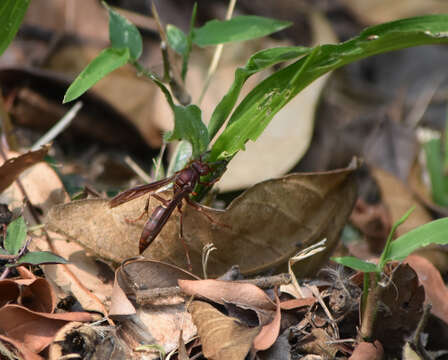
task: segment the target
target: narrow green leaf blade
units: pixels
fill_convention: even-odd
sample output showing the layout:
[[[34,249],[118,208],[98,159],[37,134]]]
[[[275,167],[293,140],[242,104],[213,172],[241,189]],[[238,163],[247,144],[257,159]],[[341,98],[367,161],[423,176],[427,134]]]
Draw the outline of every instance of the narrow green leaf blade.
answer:
[[[129,52],[128,48],[124,49],[106,48],[91,62],[87,66],[69,87],[64,97],[63,103],[66,103],[75,99],[82,95],[86,91],[105,76],[116,69],[126,64],[130,58]]]
[[[213,113],[208,127],[210,139],[214,137],[225,121],[230,114],[237,100],[243,85],[250,76],[260,71],[278,63],[298,58],[299,57],[305,55],[311,51],[311,49],[306,47],[281,47],[277,48],[272,48],[263,50],[253,55],[247,62],[245,66],[236,70],[234,81],[229,90],[220,102],[216,107]]]
[[[378,268],[382,271],[387,262],[389,261],[390,247],[392,243],[392,240],[398,227],[405,222],[414,210],[416,206],[412,206],[400,219],[393,224],[389,234],[378,264]]]
[[[386,261],[401,261],[414,251],[422,247],[432,244],[436,244],[443,245],[448,244],[448,218],[442,218],[428,223],[408,232],[397,239],[391,242],[388,254]]]
[[[28,7],[31,0],[2,0],[0,3],[0,55],[2,55],[15,36],[19,28]]]
[[[21,216],[12,222],[8,225],[7,230],[6,238],[4,244],[5,248],[9,254],[14,255],[18,254],[20,250],[24,245],[26,241],[27,228],[23,217]]]
[[[314,48],[313,52],[287,67],[270,76],[253,89],[239,105],[230,118],[228,126],[213,145],[210,157],[210,162],[219,159],[231,158],[235,153],[244,148],[244,144],[249,140],[256,140],[276,113],[282,108],[302,90],[313,81],[324,74],[354,61],[377,54],[419,45],[448,43],[448,15],[427,15],[383,24],[366,29],[358,36],[348,41],[335,45],[324,45]]]
[[[188,42],[187,35],[180,29],[174,25],[168,24],[166,29],[167,37],[168,44],[174,51],[183,56],[185,56],[188,50]]]
[[[355,257],[334,257],[330,259],[334,261],[336,261],[335,262],[351,268],[362,272],[377,272],[379,271],[376,265],[372,263],[364,261]]]
[[[446,191],[446,182],[444,170],[444,163],[441,151],[442,144],[440,138],[435,138],[430,140],[423,144],[423,148],[425,153],[427,168],[430,176],[432,197],[437,204],[441,206],[448,206],[448,197]]]
[[[140,33],[135,25],[134,25],[128,20],[117,12],[112,9],[104,2],[103,3],[109,13],[109,36],[112,47],[118,49],[129,48],[130,58],[136,61],[141,55],[143,46],[142,43],[142,39]]]
[[[206,151],[209,141],[207,129],[201,118],[201,109],[195,105],[182,106],[174,105],[175,126],[173,131],[168,140],[168,141],[177,140],[187,140],[192,146],[193,156],[196,157]]]
[[[57,255],[50,252],[44,251],[37,251],[35,252],[30,252],[20,257],[16,263],[9,265],[12,266],[17,266],[26,264],[29,265],[55,264],[68,264],[67,260]]]
[[[215,45],[223,43],[244,41],[261,37],[266,36],[272,33],[282,30],[291,25],[291,22],[277,20],[258,16],[238,16],[226,21],[212,20],[208,22],[202,27],[195,29],[193,39],[194,43],[202,47],[204,46]]]

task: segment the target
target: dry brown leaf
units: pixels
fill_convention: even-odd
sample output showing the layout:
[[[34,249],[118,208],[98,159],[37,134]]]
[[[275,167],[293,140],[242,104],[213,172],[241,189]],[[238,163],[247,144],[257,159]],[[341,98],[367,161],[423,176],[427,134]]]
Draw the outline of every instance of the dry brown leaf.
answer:
[[[364,342],[359,343],[350,357],[349,360],[383,360],[384,351],[382,345],[377,339],[374,343]]]
[[[84,312],[59,313],[57,314],[42,313],[31,311],[22,306],[10,304],[0,308],[0,329],[1,333],[10,338],[23,344],[31,351],[38,353],[51,343],[53,337],[59,329],[68,321],[91,321],[95,319],[94,315]]]
[[[397,236],[404,234],[417,227],[432,221],[431,217],[424,207],[420,205],[418,201],[414,197],[412,191],[401,181],[393,175],[376,167],[375,169],[372,169],[372,174],[375,178],[380,188],[383,201],[389,209],[392,224],[400,219],[413,205],[415,209],[411,215],[396,231]]]
[[[61,296],[72,295],[77,299],[85,310],[100,312],[107,315],[107,311],[104,305],[109,302],[113,287],[113,273],[108,267],[87,254],[82,246],[73,242],[68,242],[59,235],[51,232],[52,248],[50,249],[46,240],[41,238],[34,238],[32,242],[41,250],[50,250],[69,260],[70,264],[58,265],[43,265],[42,267],[47,278],[49,278],[62,294]]]
[[[380,254],[384,246],[392,225],[388,209],[382,202],[375,204],[368,204],[363,198],[359,197],[350,216],[351,223],[363,233],[369,248],[370,252],[377,255]]]
[[[71,261],[71,265],[42,265],[47,279],[52,281],[67,294],[73,294],[85,309],[107,313],[102,303],[109,297],[112,290],[112,280],[109,285],[97,276],[103,272],[93,260],[84,255],[83,248],[77,244],[69,243],[61,239],[59,235],[53,233],[51,247],[45,237],[34,237],[30,245],[30,250],[36,250],[51,251]],[[62,183],[55,171],[47,163],[39,163],[20,175],[20,179],[29,201],[35,207],[39,208],[44,214],[55,205],[71,199],[65,191]],[[23,201],[23,194],[16,183],[1,194],[2,200],[12,208],[20,207]],[[36,225],[35,219],[26,207],[23,215],[29,224]],[[99,296],[103,296],[100,301],[91,291],[97,291]],[[8,157],[15,156],[11,152]],[[103,289],[108,286],[108,290]]]
[[[13,280],[7,279],[5,279],[0,281],[0,308],[4,305],[8,303],[14,302],[19,297],[20,293],[20,289],[17,283]]]
[[[317,299],[313,297],[309,297],[311,298],[306,298],[294,299],[283,301],[280,304],[281,309],[284,310],[290,310],[303,307],[312,305],[313,304],[317,301]]]
[[[426,301],[432,304],[431,312],[448,324],[448,290],[442,278],[440,273],[434,265],[424,257],[417,255],[410,255],[404,261],[411,266],[416,272],[420,282],[425,289]]]
[[[70,200],[69,196],[65,191],[61,181],[53,169],[47,163],[40,162],[20,174],[20,179],[29,201],[44,214],[53,206]],[[2,202],[7,203],[10,209],[18,208],[22,206],[24,195],[16,183],[12,185],[2,193],[0,198]],[[24,216],[28,223],[34,225],[36,224],[33,218],[27,209],[25,209]],[[13,158],[18,155],[10,151],[7,158]]]
[[[202,344],[203,353],[206,358],[213,360],[239,360],[244,359],[251,347],[254,339],[260,330],[258,327],[250,328],[242,324],[231,318],[224,315],[209,304],[201,301],[193,301],[189,308],[191,314],[194,322],[198,329],[199,336]]]
[[[68,0],[67,2],[61,3],[56,0],[50,0],[40,5],[31,3],[27,11],[24,22],[38,27],[45,23],[45,28],[60,32],[65,31],[71,33],[75,33],[82,38],[84,37],[98,41],[108,42],[108,18],[107,13],[99,3],[81,2],[74,0]]]
[[[387,0],[378,0],[374,1],[368,0],[343,0],[343,1],[360,21],[365,24],[371,25],[408,17],[416,16],[425,14],[442,13],[448,12],[448,4],[435,0],[428,0],[424,1],[416,0],[407,0],[406,3],[396,2],[391,2]]]
[[[24,154],[11,157],[0,166],[0,193],[9,187],[19,176],[22,172],[37,163],[42,161],[45,156],[48,152],[50,145],[44,145],[41,149],[34,151],[30,151]]]
[[[224,212],[205,207],[202,209],[218,223],[228,225],[223,227],[212,223],[202,214],[189,206],[184,206],[184,238],[189,248],[194,271],[198,273],[202,269],[201,258],[203,246],[211,242],[217,249],[210,258],[208,264],[209,275],[222,274],[234,264],[239,264],[242,273],[253,273],[285,263],[297,251],[327,237],[327,246],[326,250],[297,264],[296,271],[303,276],[309,276],[325,262],[339,240],[339,234],[352,208],[356,192],[356,188],[352,173],[355,167],[345,169],[319,173],[293,174],[260,183],[249,189],[231,203]],[[133,223],[126,221],[138,217],[144,209],[146,197],[142,196],[110,210],[107,200],[98,199],[82,200],[55,207],[48,214],[47,223],[51,229],[67,235],[101,257],[118,263],[138,254],[138,242],[144,221]],[[186,262],[185,251],[179,238],[179,215],[176,210],[159,235],[143,255],[149,258],[173,263],[182,267]],[[151,199],[149,210],[150,214],[158,205],[158,201]],[[168,192],[161,195],[168,199],[172,195]]]
[[[183,339],[182,332],[182,330],[181,330],[179,335],[178,346],[178,360],[189,360],[189,358],[185,343]]]
[[[55,297],[51,286],[46,279],[40,278],[34,279],[6,279],[0,281],[0,307],[8,303],[17,303],[33,311],[51,313],[55,306]]]
[[[177,286],[178,279],[197,279],[195,276],[178,267],[168,264],[156,261],[146,260],[130,260],[121,265],[115,272],[115,276],[114,287],[109,314],[112,316],[135,314],[135,308],[128,298],[130,295],[135,297],[137,290],[141,294],[148,290],[159,289],[162,291],[166,288]],[[164,305],[171,303],[176,304],[184,302],[184,298],[178,296],[164,297],[160,296],[159,298],[154,297],[154,301],[147,302],[158,306],[162,300]]]
[[[281,323],[281,312],[280,301],[275,290],[276,305],[276,309],[274,319],[270,323],[263,326],[260,331],[255,338],[253,342],[253,347],[255,351],[263,350],[267,350],[274,344],[277,339],[279,335]]]
[[[167,353],[178,347],[179,335],[181,331],[184,341],[189,341],[196,333],[196,328],[192,322],[190,314],[186,312],[184,296],[174,295],[155,298],[148,306],[140,306],[135,308],[128,296],[134,296],[138,290],[144,291],[154,289],[162,291],[166,288],[177,286],[177,280],[181,278],[194,279],[193,275],[175,266],[154,261],[140,259],[127,261],[117,269],[114,290],[111,301],[110,316],[119,319],[122,326],[133,329],[135,328],[135,318],[146,333],[146,338],[140,340],[139,335],[133,336],[137,342],[148,343],[147,337],[151,339],[150,343],[156,343],[163,347]],[[123,315],[133,315],[134,317],[123,317]]]
[[[253,284],[243,283],[239,283],[228,281],[213,280],[179,280],[178,283],[183,292],[189,295],[196,296],[200,296],[221,304],[228,303],[232,303],[239,306],[263,309],[275,311],[276,306],[272,300],[267,296],[265,292]]]
[[[304,343],[299,346],[309,354],[315,354],[323,356],[323,358],[329,358],[333,359],[339,350],[338,345],[331,342],[332,339],[323,328],[313,328],[310,335],[306,336],[303,340]]]
[[[373,338],[378,339],[388,354],[399,353],[404,345],[405,339],[411,335],[415,329],[423,313],[423,304],[425,297],[425,292],[423,287],[419,283],[417,275],[413,269],[407,264],[402,264],[398,265],[392,263],[387,265],[385,271],[385,284],[382,283],[377,302],[383,305],[378,307],[377,317],[376,315]]]
[[[43,358],[30,350],[20,342],[7,337],[3,335],[0,335],[0,341],[2,341],[6,342],[10,344],[17,349],[18,352],[22,355],[24,360],[43,360]]]

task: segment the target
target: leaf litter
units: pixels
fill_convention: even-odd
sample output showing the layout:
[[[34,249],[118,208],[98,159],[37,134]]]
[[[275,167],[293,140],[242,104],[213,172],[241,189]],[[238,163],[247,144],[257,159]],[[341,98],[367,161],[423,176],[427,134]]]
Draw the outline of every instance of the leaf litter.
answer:
[[[347,326],[355,327],[353,301],[347,299],[346,290],[360,289],[354,278],[343,274],[329,281],[314,277],[338,243],[340,231],[344,225],[356,196],[351,174],[340,180],[336,174],[334,189],[330,175],[326,181],[319,179],[320,174],[300,175],[294,179],[303,187],[291,200],[305,207],[303,214],[292,206],[288,208],[288,199],[278,196],[278,192],[294,193],[299,186],[293,182],[294,176],[277,179],[285,183],[281,190],[276,189],[277,183],[266,184],[250,191],[235,203],[250,203],[251,207],[259,207],[266,202],[273,205],[266,214],[243,207],[232,215],[204,208],[211,216],[228,221],[232,227],[229,231],[207,223],[206,219],[185,207],[186,237],[194,249],[196,260],[194,268],[197,274],[201,268],[200,255],[203,245],[212,239],[219,251],[212,254],[208,263],[211,277],[227,272],[231,264],[240,263],[242,274],[251,274],[277,266],[279,271],[290,257],[299,250],[326,237],[329,242],[328,251],[309,260],[307,264],[299,262],[295,268],[305,299],[293,287],[276,299],[272,291],[250,286],[260,299],[254,303],[241,290],[246,284],[229,282],[224,285],[216,279],[207,283],[206,289],[194,293],[202,299],[207,298],[208,303],[196,300],[191,304],[193,320],[185,316],[189,298],[185,293],[164,295],[162,290],[176,288],[178,278],[203,287],[194,276],[168,264],[152,261],[147,258],[172,262],[180,266],[185,266],[185,255],[177,239],[179,216],[175,213],[161,236],[145,254],[146,259],[124,260],[136,255],[136,243],[143,223],[131,224],[125,220],[137,217],[143,210],[145,199],[140,199],[119,214],[104,212],[108,201],[99,199],[64,205],[62,218],[79,220],[70,231],[60,230],[80,242],[82,246],[51,233],[51,245],[44,237],[32,240],[41,249],[54,249],[72,262],[69,266],[47,265],[42,267],[48,280],[27,278],[26,273],[18,268],[21,279],[0,281],[1,296],[0,305],[9,306],[15,302],[19,308],[26,302],[35,313],[47,311],[68,294],[76,298],[84,309],[97,311],[112,317],[122,330],[113,335],[112,327],[104,328],[71,322],[58,332],[62,336],[53,341],[52,348],[69,341],[71,335],[77,340],[88,339],[86,347],[94,353],[110,354],[101,347],[93,349],[92,345],[104,334],[118,343],[127,340],[127,350],[111,347],[116,350],[115,358],[126,358],[134,355],[133,346],[159,342],[174,347],[183,340],[194,338],[194,322],[198,326],[200,339],[194,345],[186,343],[187,355],[197,350],[198,342],[202,343],[204,353],[213,358],[242,358],[249,352],[266,347],[275,340],[271,350],[279,344],[289,348],[284,358],[289,358],[291,348],[299,354],[309,344],[308,351],[321,357],[348,355],[353,349],[349,340],[357,334],[347,331]],[[426,301],[433,302],[433,313],[446,322],[446,290],[438,270],[427,265],[427,260],[409,258],[407,262],[413,267],[425,289]],[[398,294],[399,304],[384,306],[383,312],[387,317],[391,308],[399,315],[408,302],[402,300],[416,297],[408,304],[420,313],[421,292],[412,271],[399,269],[392,271],[390,282],[385,282],[388,292]],[[160,340],[148,335],[146,323],[152,323],[157,327],[167,322],[166,318],[157,316],[178,304],[182,305],[172,313],[180,321],[171,327],[162,328],[161,333],[168,341]],[[351,358],[374,359],[382,357],[382,344],[377,341],[373,344],[362,342],[355,347]],[[392,220],[404,212],[393,206],[404,198],[411,199],[392,182],[381,187],[391,192],[383,196],[392,210]],[[30,196],[32,202],[45,212],[54,205],[50,191],[40,191],[43,200]],[[42,358],[24,347],[23,343],[0,335],[2,340],[16,348],[27,359]],[[229,333],[225,338],[213,337],[213,330],[204,314],[211,314]],[[105,275],[104,267],[97,262],[97,257],[120,265],[115,275],[115,289],[109,273]],[[140,295],[158,291],[159,297],[151,304],[142,305],[137,300]],[[270,327],[268,341],[254,345],[263,328]],[[61,184],[53,185],[51,191],[60,192],[59,201],[68,199]],[[192,330],[190,336],[184,337],[179,329],[189,322]],[[261,218],[259,222],[254,221],[248,226],[240,223],[242,219],[252,221],[251,216]],[[274,240],[260,236],[261,232],[276,234]],[[280,224],[288,230],[263,225],[271,222]],[[301,223],[290,221],[289,217],[307,218]],[[250,248],[251,233],[259,242]],[[335,320],[340,331],[339,339],[333,328]],[[303,230],[297,235],[291,229],[297,226]],[[50,296],[47,290],[55,285],[55,294]],[[260,359],[266,358],[267,351],[259,351]],[[27,189],[39,176],[34,175],[34,180],[26,184]],[[417,223],[427,221],[419,214]],[[309,276],[314,278],[306,282],[300,278]],[[324,307],[328,309],[334,320],[327,316]],[[307,292],[312,286],[316,297]],[[385,305],[394,296],[384,299]],[[47,181],[52,176],[40,176]],[[83,216],[88,219],[87,223],[80,220]],[[94,291],[96,300],[88,294]],[[149,212],[158,204],[154,201]],[[21,204],[20,195],[14,198]],[[265,194],[273,190],[273,197]],[[403,325],[401,318],[395,324]],[[167,279],[159,273],[167,273]],[[410,333],[406,327],[402,333]],[[115,295],[116,288],[122,293]]]

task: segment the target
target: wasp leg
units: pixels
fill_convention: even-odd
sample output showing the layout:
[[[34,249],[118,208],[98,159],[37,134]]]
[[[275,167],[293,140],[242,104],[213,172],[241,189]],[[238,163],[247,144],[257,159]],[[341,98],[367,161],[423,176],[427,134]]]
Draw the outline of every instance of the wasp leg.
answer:
[[[192,272],[192,266],[189,251],[188,246],[185,241],[183,234],[183,220],[182,203],[179,203],[178,206],[178,210],[180,214],[180,222],[179,237],[182,242],[186,255],[187,265],[190,272]]]
[[[166,206],[169,201],[156,194],[150,194],[147,199],[146,204],[145,202],[145,207],[142,213],[138,218],[134,219],[130,219],[126,218],[126,222],[130,223],[134,223],[140,221],[145,215],[149,216],[149,204],[151,196],[158,200],[164,205]]]

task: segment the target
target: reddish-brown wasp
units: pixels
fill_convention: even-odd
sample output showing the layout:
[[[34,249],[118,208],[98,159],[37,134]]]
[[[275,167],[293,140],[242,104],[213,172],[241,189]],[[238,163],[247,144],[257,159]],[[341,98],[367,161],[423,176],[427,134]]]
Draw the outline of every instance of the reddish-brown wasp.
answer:
[[[157,206],[145,224],[139,242],[139,250],[140,254],[148,247],[161,231],[176,207],[181,212],[180,221],[180,237],[184,246],[186,253],[188,265],[191,267],[191,263],[187,246],[183,238],[182,227],[182,204],[184,199],[191,205],[198,210],[202,210],[199,205],[190,199],[189,195],[193,193],[195,187],[200,181],[200,177],[211,174],[212,170],[209,165],[201,160],[194,160],[188,166],[174,174],[173,176],[147,184],[135,187],[125,191],[119,194],[110,200],[109,205],[112,208],[141,196],[149,192],[153,192],[169,183],[173,183],[173,197],[169,201],[156,194],[149,194],[161,202],[161,205]],[[216,222],[208,215],[204,213],[212,222]],[[148,202],[144,212],[147,212]],[[212,183],[202,183],[208,185]]]

